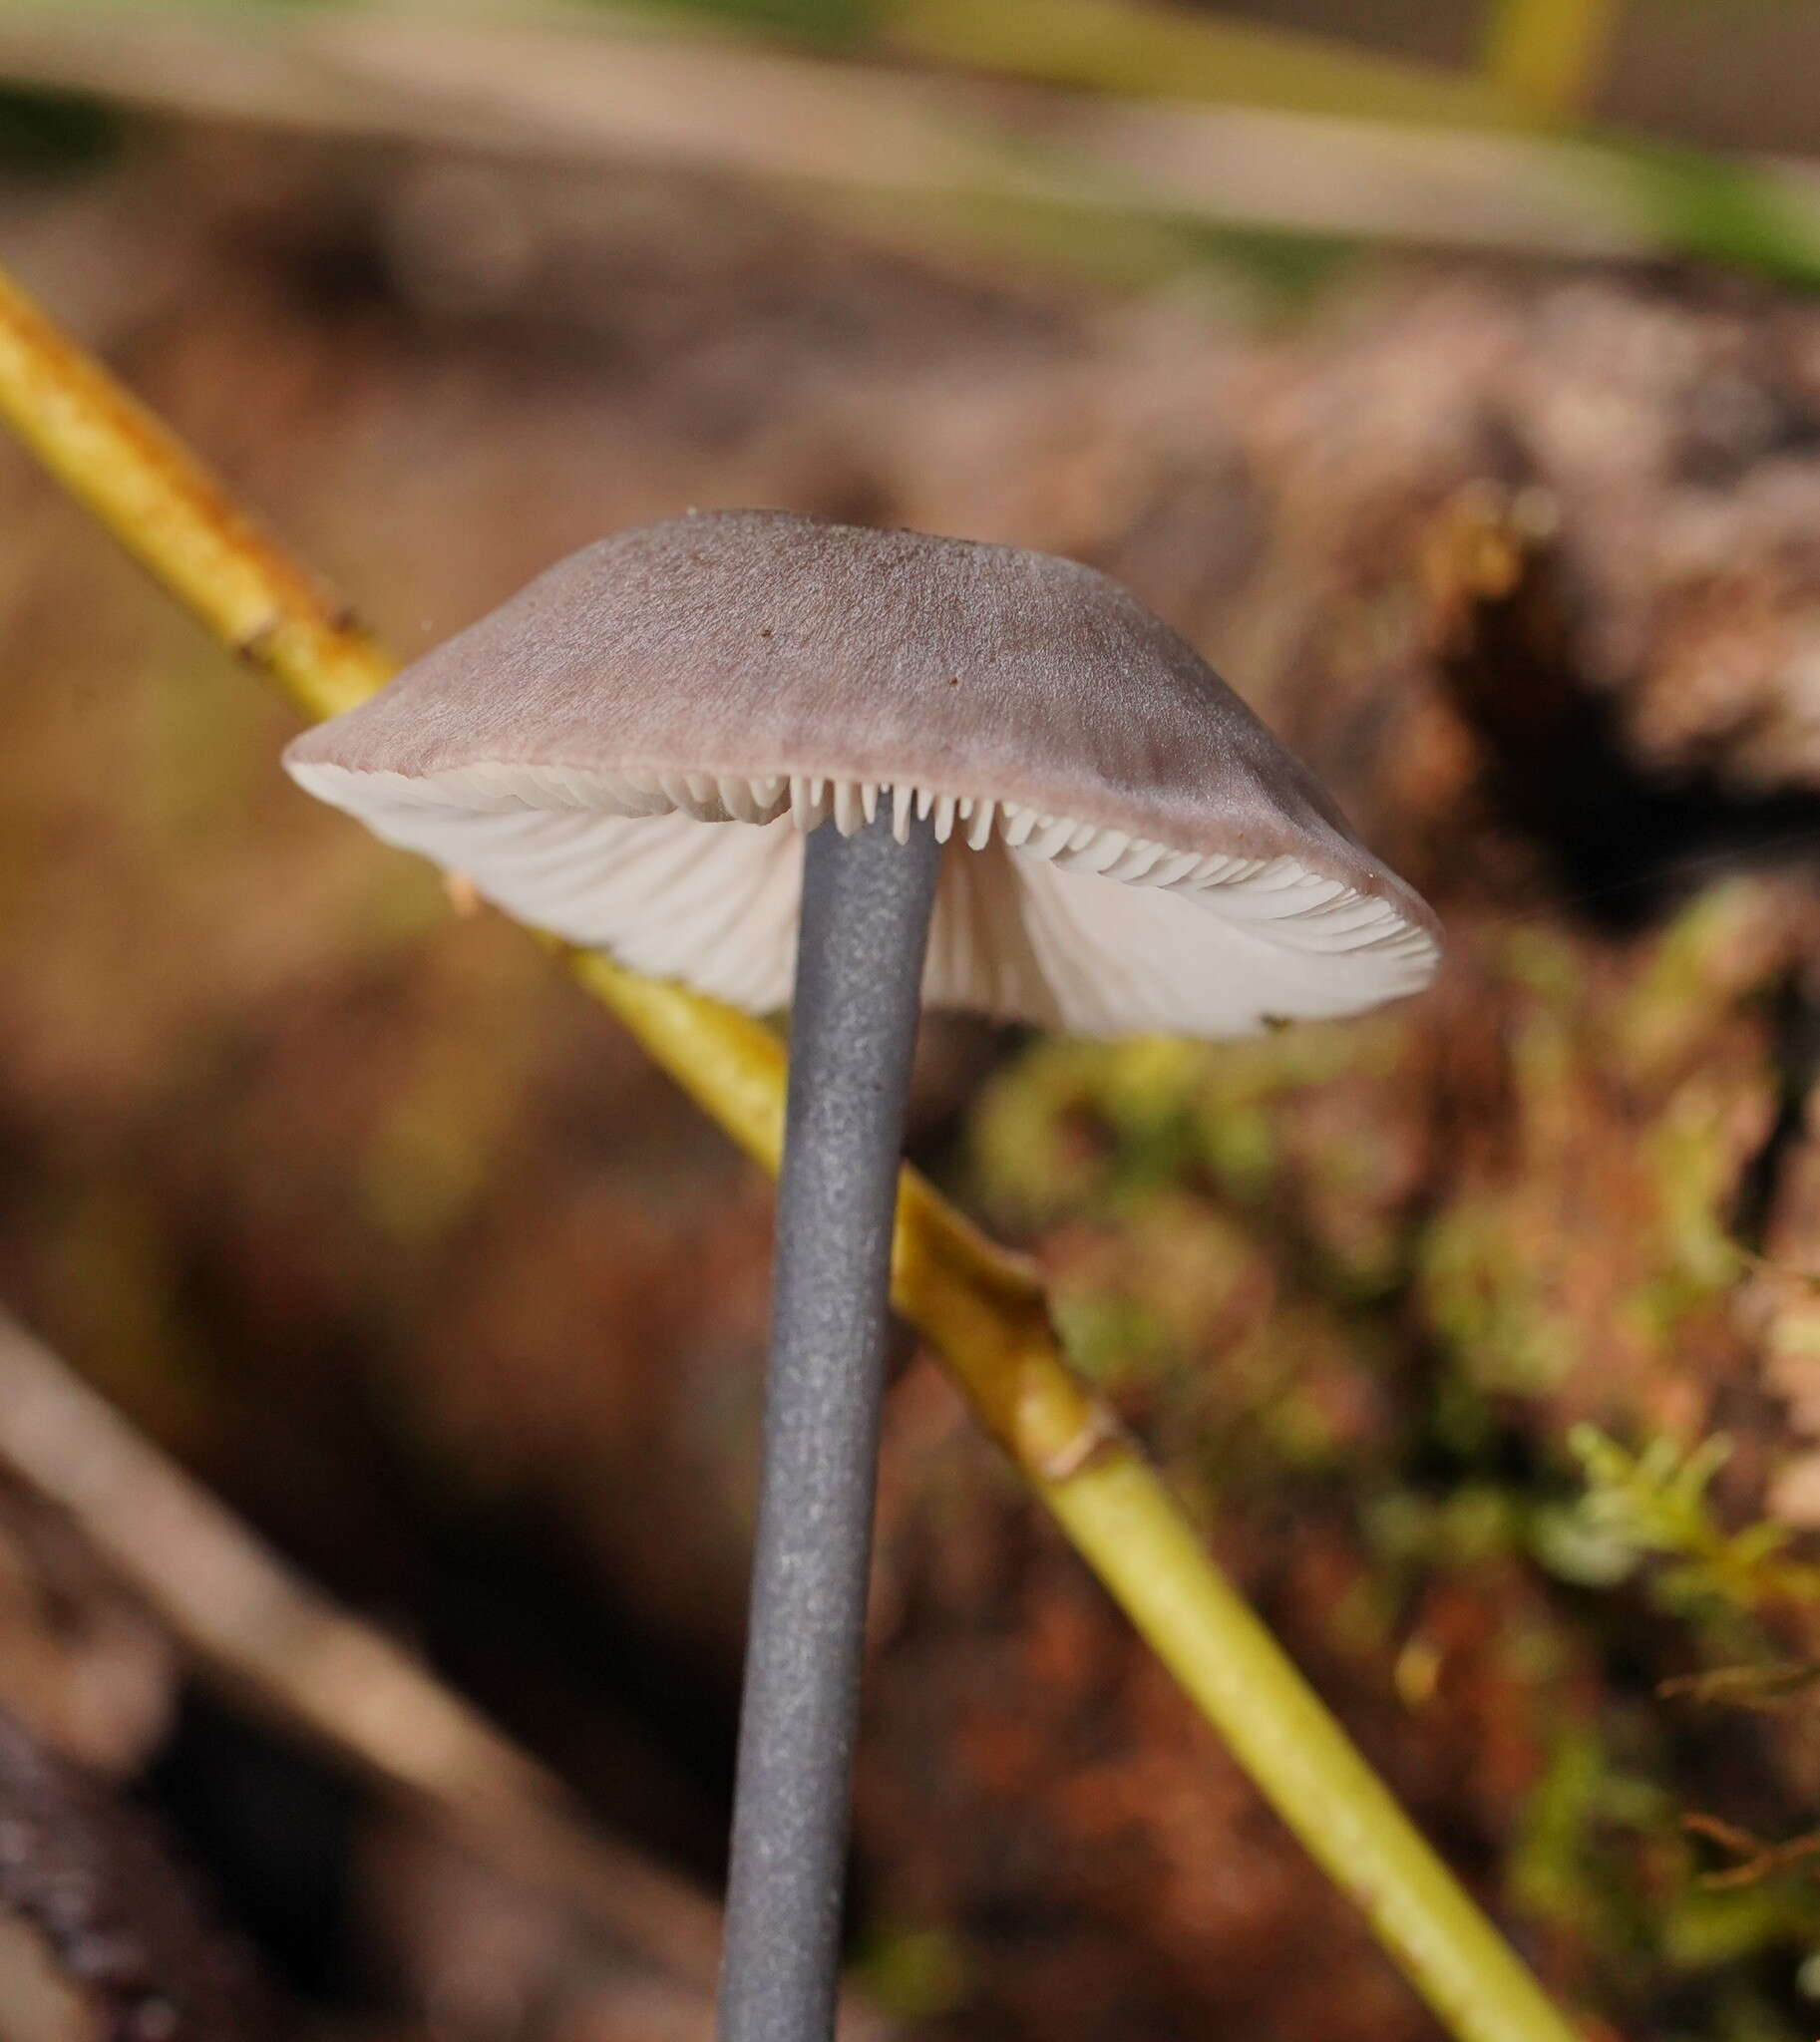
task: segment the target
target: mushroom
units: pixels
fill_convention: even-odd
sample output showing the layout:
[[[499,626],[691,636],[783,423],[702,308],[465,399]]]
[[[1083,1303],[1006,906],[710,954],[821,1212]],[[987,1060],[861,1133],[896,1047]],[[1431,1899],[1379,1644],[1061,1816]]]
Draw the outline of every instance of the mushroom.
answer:
[[[298,783],[532,923],[755,1012],[794,1004],[760,1505],[741,1728],[721,2004],[722,2042],[808,2042],[831,2033],[902,1119],[919,1005],[951,1006],[1087,1034],[1243,1035],[1276,1019],[1350,1014],[1423,987],[1439,957],[1435,919],[1412,891],[1368,855],[1315,782],[1179,636],[1098,571],[1037,552],[758,510],[693,514],[609,537],[563,560],[362,704],[294,741],[285,762]]]

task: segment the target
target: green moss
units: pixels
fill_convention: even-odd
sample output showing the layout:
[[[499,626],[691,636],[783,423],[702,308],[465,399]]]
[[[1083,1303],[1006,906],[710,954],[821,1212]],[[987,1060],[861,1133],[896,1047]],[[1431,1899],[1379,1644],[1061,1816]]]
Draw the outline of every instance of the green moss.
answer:
[[[880,2011],[896,2020],[916,2021],[938,2018],[963,2004],[970,1988],[965,1957],[958,1940],[944,1928],[880,1921],[871,1925],[857,1955],[856,1972],[863,1991]]]
[[[1537,998],[1543,1007],[1559,1019],[1571,1015],[1577,1009],[1584,986],[1584,963],[1578,947],[1562,932],[1537,924],[1522,924],[1505,932],[1497,955],[1506,975]]]
[[[1222,1187],[1246,1204],[1262,1203],[1274,1185],[1281,1157],[1271,1117],[1262,1105],[1230,1106],[1204,1119],[1200,1131],[1200,1156]]]
[[[1003,1222],[1026,1226],[1087,1204],[1103,1176],[1103,1158],[1085,1122],[1091,1096],[1082,1044],[1041,1043],[999,1075],[978,1100],[971,1119],[969,1161],[976,1202]]]
[[[1708,1083],[1690,1082],[1677,1090],[1643,1137],[1649,1177],[1659,1198],[1663,1259],[1691,1303],[1705,1303],[1728,1288],[1740,1274],[1740,1253],[1729,1226],[1729,1208],[1735,1192],[1736,1162],[1725,1124],[1734,1108],[1731,1095]]]
[[[1363,1520],[1372,1546],[1383,1562],[1397,1568],[1472,1567],[1519,1552],[1523,1545],[1523,1507],[1507,1487],[1471,1476],[1449,1492],[1437,1497],[1409,1490],[1393,1490],[1370,1501]]]
[[[1820,1566],[1789,1556],[1792,1529],[1775,1521],[1761,1521],[1732,1532],[1721,1521],[1709,1491],[1729,1456],[1731,1444],[1721,1435],[1688,1445],[1659,1434],[1634,1452],[1591,1425],[1580,1425],[1568,1441],[1582,1468],[1585,1487],[1573,1510],[1582,1534],[1609,1553],[1612,1578],[1623,1578],[1648,1565],[1652,1591],[1664,1609],[1700,1620],[1717,1611],[1750,1616],[1777,1603],[1820,1603]]]
[[[1785,2017],[1787,1975],[1820,1941],[1820,1885],[1780,1874],[1741,1894],[1703,1883],[1709,1854],[1682,1832],[1685,1710],[1722,1704],[1638,1693],[1634,1661],[1638,1598],[1680,1627],[1696,1667],[1769,1670],[1771,1605],[1820,1597],[1820,1578],[1773,1525],[1728,1526],[1712,1494],[1724,1444],[1575,1435],[1576,1467],[1550,1453],[1550,1399],[1602,1384],[1621,1413],[1715,1336],[1742,1263],[1728,1226],[1758,1082],[1748,1034],[1727,1027],[1739,999],[1778,967],[1760,889],[1726,886],[1706,893],[1628,958],[1542,926],[1507,932],[1492,955],[1508,1103],[1503,1152],[1477,1151],[1432,1209],[1416,1209],[1422,1151],[1407,1147],[1408,1087],[1423,1085],[1433,1045],[1402,1015],[1344,1028],[1300,1028],[1233,1044],[1036,1045],[1000,1077],[981,1117],[978,1168],[989,1205],[1044,1225],[1065,1335],[1085,1368],[1137,1413],[1191,1505],[1235,1525],[1291,1508],[1355,1516],[1366,1562],[1336,1587],[1324,1617],[1330,1643],[1391,1679],[1410,1707],[1427,1707],[1454,1662],[1412,1610],[1494,1600],[1499,1627],[1470,1657],[1477,1692],[1503,1687],[1512,1751],[1543,1757],[1508,1866],[1508,1898],[1556,1937],[1580,2000],[1656,2037],[1798,2042]],[[1416,1398],[1398,1392],[1412,1307],[1426,1332]],[[1357,1376],[1382,1366],[1389,1395],[1357,1395]]]
[[[1170,1333],[1155,1312],[1129,1296],[1057,1288],[1050,1308],[1072,1365],[1098,1386],[1114,1393],[1147,1385],[1170,1370],[1180,1352]]]
[[[1542,1918],[1580,1919],[1584,1928],[1589,1908],[1600,1923],[1601,1944],[1634,1947],[1647,1932],[1647,1915],[1637,1906],[1638,1896],[1622,1878],[1614,1882],[1594,1840],[1618,1833],[1669,1833],[1672,1813],[1660,1787],[1620,1767],[1599,1728],[1577,1724],[1559,1736],[1542,1779],[1531,1796],[1506,1870],[1512,1898]]]
[[[1501,1199],[1466,1195],[1438,1215],[1423,1236],[1420,1249],[1420,1278],[1430,1321],[1446,1349],[1448,1362],[1476,1391],[1486,1394],[1545,1395],[1580,1365],[1582,1329],[1570,1311],[1552,1309],[1541,1276],[1512,1251],[1510,1214]]]

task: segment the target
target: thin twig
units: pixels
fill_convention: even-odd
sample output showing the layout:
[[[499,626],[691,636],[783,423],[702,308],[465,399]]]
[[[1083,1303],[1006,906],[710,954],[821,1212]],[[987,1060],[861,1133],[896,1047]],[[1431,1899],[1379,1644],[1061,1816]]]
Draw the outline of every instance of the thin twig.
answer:
[[[1764,1840],[1749,1831],[1710,1814],[1692,1813],[1682,1816],[1682,1828],[1687,1833],[1701,1837],[1731,1855],[1737,1862],[1723,1869],[1702,1874],[1700,1883],[1711,1889],[1729,1889],[1756,1885],[1771,1876],[1796,1869],[1812,1872],[1814,1859],[1820,1858],[1820,1830],[1780,1841]]]
[[[1223,1575],[1165,1483],[1100,1398],[1066,1364],[1031,1269],[990,1242],[912,1171],[904,1172],[894,1239],[893,1301],[929,1341],[975,1411],[1133,1623],[1319,1864],[1360,1907],[1388,1952],[1460,2042],[1570,2042],[1572,2031],[1469,1895],[1416,1831],[1262,1622]],[[179,597],[207,620],[220,615],[222,560],[236,558],[220,491],[171,436],[0,276],[0,406],[52,470]],[[755,1020],[677,986],[640,978],[595,955],[570,953],[573,970],[743,1149],[775,1174],[783,1141],[784,1055],[777,1037]],[[242,649],[312,715],[342,706],[352,673],[375,656],[363,638],[342,659],[331,610],[306,576],[277,573],[272,542],[255,537],[241,567],[274,613],[272,628]]]
[[[1657,1683],[1655,1693],[1663,1699],[1683,1699],[1711,1707],[1770,1714],[1785,1713],[1820,1684],[1820,1661],[1793,1661],[1755,1666],[1731,1666],[1667,1678]]]

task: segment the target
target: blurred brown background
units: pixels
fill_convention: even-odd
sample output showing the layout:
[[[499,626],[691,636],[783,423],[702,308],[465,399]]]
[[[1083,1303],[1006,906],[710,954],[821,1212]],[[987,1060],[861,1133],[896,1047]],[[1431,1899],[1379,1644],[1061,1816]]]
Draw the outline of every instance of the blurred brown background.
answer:
[[[0,24],[0,254],[408,656],[600,531],[691,506],[764,504],[1060,549],[1113,571],[1194,641],[1330,783],[1366,838],[1439,905],[1453,950],[1434,994],[1367,1022],[1223,1047],[1061,1044],[944,1022],[923,1043],[912,1152],[992,1227],[1041,1257],[1074,1353],[1166,1463],[1213,1542],[1414,1812],[1596,2034],[1665,2042],[1795,2042],[1820,1996],[1820,213],[1795,155],[1820,152],[1813,9],[1642,0],[1623,9],[1282,6],[1237,13],[1026,5],[621,15],[8,11]],[[304,801],[275,765],[289,722],[8,445],[0,445],[0,1301],[317,1582],[403,1640],[572,1786],[599,1832],[709,1892],[727,1807],[767,1279],[770,1193],[596,1010],[496,916],[453,916],[435,877]],[[959,2042],[1426,2038],[1434,2027],[970,1427],[938,1373],[909,1349],[893,1391],[855,1867],[857,1988],[892,2031]],[[152,1808],[281,2022],[322,2038],[660,2039],[704,2034],[700,1983],[477,1862],[196,1662],[18,1466],[1,1412],[0,1707]],[[19,1758],[47,1834],[101,1838],[72,1879],[104,1927],[24,1904],[0,2037],[126,2034],[150,2003],[94,1956],[114,1912],[147,1939],[105,1799],[75,1813]],[[1237,148],[1256,199],[1212,188]]]

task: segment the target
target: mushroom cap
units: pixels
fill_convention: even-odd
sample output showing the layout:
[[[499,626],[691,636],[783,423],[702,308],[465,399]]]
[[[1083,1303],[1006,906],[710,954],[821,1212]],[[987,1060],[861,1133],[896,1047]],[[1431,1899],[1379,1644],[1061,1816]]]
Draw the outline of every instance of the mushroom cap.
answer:
[[[886,806],[900,835],[924,814],[947,843],[922,985],[925,1001],[1099,1036],[1244,1034],[1273,1019],[1345,1015],[1423,987],[1438,961],[1437,923],[1423,901],[1365,851],[1314,780],[1183,640],[1101,572],[1057,556],[912,532],[852,527],[776,510],[697,513],[616,534],[565,558],[357,707],[304,733],[284,754],[294,779],[389,841],[427,855],[521,918],[756,1012],[789,1004],[804,832],[827,821],[849,834]]]

